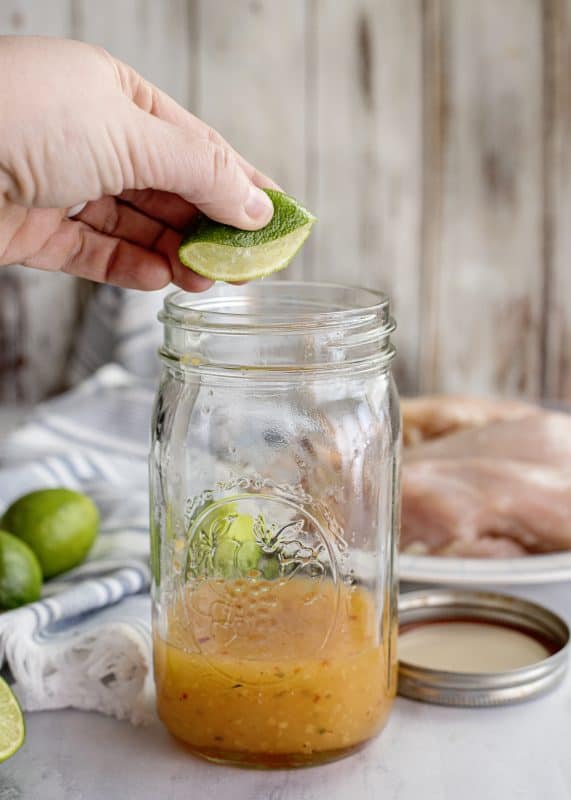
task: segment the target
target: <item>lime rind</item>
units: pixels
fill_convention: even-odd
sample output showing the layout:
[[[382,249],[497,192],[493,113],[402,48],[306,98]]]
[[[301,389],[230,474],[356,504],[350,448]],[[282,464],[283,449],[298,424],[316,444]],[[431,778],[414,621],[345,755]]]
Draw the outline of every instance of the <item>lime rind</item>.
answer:
[[[6,682],[0,678],[0,763],[4,762],[18,751],[24,742],[25,738],[25,723],[22,711],[14,694]]]
[[[308,224],[312,225],[316,220],[315,216],[301,205],[298,201],[282,192],[266,188],[265,192],[272,201],[274,212],[271,220],[264,228],[252,231],[244,230],[225,224],[217,222],[203,215],[199,216],[186,232],[183,241],[183,247],[187,240],[192,242],[205,241],[238,247],[255,247],[285,236],[295,230]]]

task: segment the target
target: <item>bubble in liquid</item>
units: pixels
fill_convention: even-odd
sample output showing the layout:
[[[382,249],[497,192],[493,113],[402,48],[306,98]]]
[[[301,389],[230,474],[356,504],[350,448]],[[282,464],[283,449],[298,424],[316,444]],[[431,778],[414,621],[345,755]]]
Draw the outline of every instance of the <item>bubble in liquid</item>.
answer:
[[[287,439],[285,433],[274,427],[266,430],[262,434],[265,441],[268,445],[276,448],[283,447],[287,445]]]

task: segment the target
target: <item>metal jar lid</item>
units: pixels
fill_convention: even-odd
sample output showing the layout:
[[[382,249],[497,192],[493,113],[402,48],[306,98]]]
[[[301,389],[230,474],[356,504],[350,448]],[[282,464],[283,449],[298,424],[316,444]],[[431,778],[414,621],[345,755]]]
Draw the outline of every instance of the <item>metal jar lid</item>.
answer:
[[[402,594],[399,599],[399,632],[429,623],[454,621],[489,623],[517,630],[544,644],[550,653],[548,657],[527,666],[500,672],[463,672],[432,669],[404,661],[399,662],[398,693],[403,696],[431,703],[456,706],[493,706],[523,701],[544,693],[558,684],[564,676],[567,668],[570,632],[566,623],[558,615],[535,603],[507,595],[483,592],[469,592],[449,590],[428,590]]]

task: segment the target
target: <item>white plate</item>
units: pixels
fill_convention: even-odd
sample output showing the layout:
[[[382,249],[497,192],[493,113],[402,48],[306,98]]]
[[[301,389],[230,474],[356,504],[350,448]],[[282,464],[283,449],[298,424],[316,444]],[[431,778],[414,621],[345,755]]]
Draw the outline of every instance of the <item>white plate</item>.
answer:
[[[420,583],[454,585],[462,586],[482,584],[489,585],[521,585],[571,581],[571,551],[542,555],[531,555],[526,557],[507,559],[490,559],[450,558],[401,554],[399,558],[399,575],[401,580]]]

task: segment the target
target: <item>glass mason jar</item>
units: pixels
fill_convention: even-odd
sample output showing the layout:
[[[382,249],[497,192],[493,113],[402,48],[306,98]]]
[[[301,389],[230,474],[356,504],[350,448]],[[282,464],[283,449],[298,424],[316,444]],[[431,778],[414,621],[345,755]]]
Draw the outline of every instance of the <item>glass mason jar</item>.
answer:
[[[163,369],[154,415],[150,464],[153,595],[154,662],[159,714],[168,729],[195,753],[215,761],[275,767],[320,763],[351,753],[380,731],[387,718],[396,689],[396,625],[397,603],[395,560],[399,519],[398,509],[400,426],[398,399],[389,368],[394,354],[389,337],[394,328],[387,298],[372,292],[328,284],[279,282],[258,282],[240,287],[218,285],[203,296],[177,292],[167,298],[160,318],[164,324]]]

